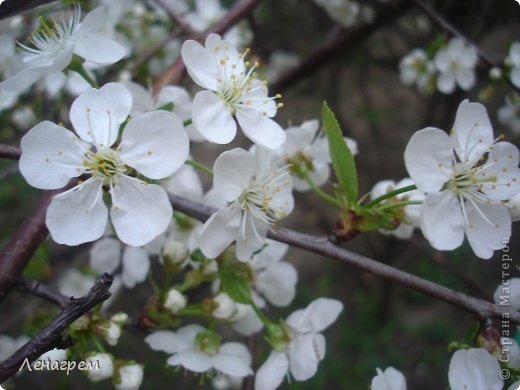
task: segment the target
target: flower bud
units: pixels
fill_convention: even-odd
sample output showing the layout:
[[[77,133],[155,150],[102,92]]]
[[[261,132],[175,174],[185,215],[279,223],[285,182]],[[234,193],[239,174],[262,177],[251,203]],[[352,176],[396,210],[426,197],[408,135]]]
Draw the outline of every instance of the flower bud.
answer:
[[[100,333],[105,339],[109,345],[114,346],[116,345],[118,341],[121,334],[121,329],[119,325],[111,321],[108,321],[102,324],[100,328]]]
[[[179,241],[171,240],[165,244],[162,250],[162,256],[165,262],[166,263],[172,265],[177,265],[183,263],[186,259],[188,257],[189,253],[185,245]]]
[[[118,312],[112,316],[110,320],[116,324],[120,327],[122,327],[126,322],[128,318],[128,316],[126,313],[122,312]]]
[[[138,364],[130,364],[121,367],[118,372],[119,378],[119,382],[114,384],[117,390],[137,390],[140,386],[142,382],[143,378],[143,367]]]
[[[88,378],[92,381],[97,382],[108,378],[113,375],[113,363],[112,359],[109,354],[103,353],[98,353],[89,357],[85,360],[87,364],[88,374]]]
[[[236,311],[236,304],[226,293],[222,292],[215,296],[213,302],[219,305],[212,313],[213,316],[220,319],[230,319]]]
[[[187,301],[184,295],[179,292],[178,290],[174,289],[170,289],[167,294],[165,299],[164,306],[167,310],[174,314],[178,313],[181,310],[186,306]]]
[[[502,70],[498,67],[494,67],[490,69],[489,73],[489,77],[493,80],[499,80],[502,76]]]

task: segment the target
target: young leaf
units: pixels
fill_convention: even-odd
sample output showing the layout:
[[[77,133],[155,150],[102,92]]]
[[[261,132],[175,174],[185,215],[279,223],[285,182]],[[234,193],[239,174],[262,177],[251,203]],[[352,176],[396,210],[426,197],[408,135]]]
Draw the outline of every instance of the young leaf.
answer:
[[[352,154],[344,138],[338,122],[334,114],[329,107],[326,102],[323,102],[322,111],[322,119],[329,144],[329,152],[331,156],[332,164],[342,190],[347,199],[348,204],[352,206],[356,204],[358,192],[358,180],[355,162]]]
[[[250,271],[247,265],[235,259],[231,256],[226,256],[218,263],[218,272],[221,283],[221,289],[225,292],[236,302],[244,304],[248,304],[252,301],[248,280]]]

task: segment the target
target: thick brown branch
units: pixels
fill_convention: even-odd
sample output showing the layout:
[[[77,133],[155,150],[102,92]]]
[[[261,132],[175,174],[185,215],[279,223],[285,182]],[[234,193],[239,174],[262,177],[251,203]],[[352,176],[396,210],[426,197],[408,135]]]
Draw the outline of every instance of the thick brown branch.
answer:
[[[322,45],[318,47],[305,59],[295,68],[282,75],[281,78],[270,86],[270,91],[274,93],[282,92],[330,62],[340,55],[344,55],[350,50],[356,47],[381,28],[391,23],[398,18],[412,6],[411,2],[405,0],[400,2],[395,5],[380,10],[373,22],[346,31],[337,26],[332,29]]]
[[[52,290],[47,286],[37,281],[23,278],[16,285],[16,290],[28,294],[33,295],[55,304],[61,308],[65,307],[69,300],[69,297],[66,296],[57,291]]]
[[[0,5],[0,19],[4,19],[8,17],[13,16],[22,12],[39,6],[57,1],[58,0],[27,0],[23,1],[17,0],[7,0]]]
[[[0,145],[0,158],[12,159],[16,160],[20,158],[21,152],[19,148],[12,146],[1,144]]]
[[[496,305],[490,302],[478,299],[437,284],[427,280],[397,269],[380,262],[337,246],[329,242],[327,238],[313,236],[282,228],[278,228],[271,231],[269,237],[275,240],[327,257],[334,259],[353,266],[359,269],[387,279],[458,307],[470,313],[480,320],[490,317],[501,319],[503,311]],[[187,214],[204,222],[216,210],[212,208],[175,195],[170,195],[170,199],[176,210]],[[520,313],[516,312],[508,313],[511,323],[520,324]]]
[[[208,29],[205,33],[191,38],[192,39],[204,39],[211,33],[223,34],[225,32],[240,20],[249,14],[260,2],[260,0],[240,0],[235,5],[220,21]],[[186,69],[181,57],[179,57],[155,82],[153,86],[153,89],[156,94],[163,86],[170,84],[177,84],[181,82],[185,74]]]
[[[16,373],[26,359],[30,362],[34,361],[44,353],[55,348],[65,349],[73,345],[77,341],[69,337],[63,338],[62,334],[73,322],[98,304],[108,299],[111,295],[109,291],[113,278],[110,274],[105,274],[97,278],[96,282],[87,295],[78,299],[71,297],[62,311],[46,326],[35,336],[10,357],[0,365],[0,383],[2,383]]]

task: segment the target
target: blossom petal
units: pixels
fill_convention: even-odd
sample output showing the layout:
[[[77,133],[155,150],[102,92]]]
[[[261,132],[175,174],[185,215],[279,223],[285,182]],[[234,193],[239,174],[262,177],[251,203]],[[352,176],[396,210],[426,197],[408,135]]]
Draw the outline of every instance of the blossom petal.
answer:
[[[102,192],[102,183],[94,179],[90,179],[70,190],[69,190],[54,197],[47,210],[46,219],[46,224],[53,239],[58,243],[72,246],[96,240],[102,236],[105,230],[108,218],[108,213],[107,208],[103,201]]]
[[[180,351],[184,350],[190,347],[190,346],[182,336],[180,336],[175,332],[163,330],[159,330],[152,333],[145,337],[145,342],[149,345],[151,349],[158,351],[162,351],[168,353],[176,353]]]
[[[269,225],[264,221],[257,219],[249,212],[244,212],[244,213],[241,223],[240,231],[236,239],[236,256],[238,260],[245,262],[251,261],[254,253],[262,248],[266,243],[267,232]]]
[[[201,232],[200,243],[200,248],[203,254],[209,258],[215,258],[223,252],[236,238],[239,232],[241,216],[241,211],[240,207],[229,206],[219,211],[212,215],[205,223]]]
[[[199,43],[193,40],[186,40],[182,46],[181,51],[181,55],[187,69],[188,73],[195,83],[206,89],[213,90],[217,90],[217,65],[216,67],[214,56]]]
[[[83,165],[83,151],[78,144],[78,139],[72,132],[49,121],[44,121],[35,126],[26,134],[21,138],[21,148],[22,152],[19,163],[20,172],[31,186],[42,189],[53,189],[60,188],[66,185],[71,178],[79,176],[84,173],[86,169]]]
[[[198,324],[191,324],[182,327],[178,329],[177,333],[185,340],[191,345],[192,345],[198,333],[203,332],[206,330],[204,327]]]
[[[514,196],[520,192],[520,169],[518,168],[519,160],[519,152],[516,146],[507,142],[498,142],[490,148],[487,162],[483,166],[478,169],[475,175],[477,179],[481,179],[481,191],[493,199],[498,200],[507,200]]]
[[[90,266],[93,271],[98,274],[109,273],[113,273],[120,263],[121,259],[121,243],[116,239],[109,237],[105,237],[97,241],[96,241],[90,250]]]
[[[277,149],[282,146],[286,139],[285,131],[274,121],[267,116],[258,111],[250,109],[239,109],[236,113],[236,117],[245,135],[254,143],[269,149]]]
[[[439,91],[445,93],[445,94],[449,94],[453,93],[456,87],[455,78],[453,74],[449,73],[443,73],[445,74],[440,74],[437,79],[436,84]]]
[[[449,384],[452,390],[499,390],[503,388],[503,381],[499,375],[500,367],[496,359],[492,356],[483,348],[472,348],[465,350],[459,350],[454,353],[450,362],[448,376],[449,380]]]
[[[255,280],[255,286],[273,305],[282,307],[290,304],[295,297],[296,289],[296,285],[298,277],[297,271],[293,265],[287,262],[280,262],[269,265],[264,271],[257,274]]]
[[[150,267],[150,260],[148,255],[144,248],[128,246],[124,249],[122,261],[123,267],[122,278],[124,285],[128,288],[133,288],[136,284],[144,281],[148,274]]]
[[[337,300],[326,298],[318,298],[309,304],[305,309],[301,309],[294,312],[287,318],[287,324],[300,333],[311,332],[319,332],[325,329],[335,321],[343,309],[343,304]]]
[[[493,143],[493,130],[485,107],[479,103],[464,100],[459,106],[457,112],[451,136],[454,140],[453,145],[456,152],[459,158],[462,162],[476,163],[488,150]]]
[[[465,223],[459,201],[451,191],[444,191],[439,193],[432,193],[427,195],[422,206],[421,227],[423,233],[433,247],[439,250],[453,250],[462,244],[464,236],[464,227]]]
[[[87,33],[78,39],[74,47],[73,52],[77,55],[92,63],[103,65],[108,65],[116,63],[126,55],[126,50],[122,45],[115,41],[115,40],[92,33]]]
[[[160,186],[153,184],[148,184],[136,179],[126,176],[120,176],[118,183],[111,189],[112,201],[112,207],[110,213],[112,222],[115,230],[121,241],[129,245],[136,246],[141,246],[150,242],[167,228],[171,221],[172,217],[172,207],[169,201],[166,191]]]
[[[506,207],[501,204],[467,204],[466,208],[468,223],[465,230],[468,240],[475,254],[479,257],[484,259],[488,259],[492,257],[494,250],[500,250],[503,246],[502,240],[511,236],[511,219]]]
[[[192,119],[198,130],[208,141],[219,144],[228,144],[235,138],[237,127],[231,113],[223,100],[214,93],[210,91],[200,91],[195,96],[193,102],[192,115]]]
[[[183,165],[169,178],[165,185],[166,190],[170,193],[185,197],[195,201],[201,201],[204,196],[204,192],[200,178],[195,168],[188,165]]]
[[[379,368],[378,371],[378,375],[373,378],[371,384],[371,390],[406,390],[406,380],[403,374],[394,368],[389,366],[383,373]]]
[[[250,366],[251,362],[251,356],[246,346],[240,343],[232,342],[221,345],[218,354],[213,357],[213,364],[216,369],[228,375],[239,377],[243,377],[252,374],[253,372]]]
[[[284,352],[280,352],[272,351],[267,359],[257,371],[255,379],[255,390],[274,390],[281,384],[288,371],[289,363],[287,356]]]
[[[289,355],[290,369],[291,373],[296,380],[301,381],[307,380],[316,374],[319,362],[323,359],[325,352],[325,340],[322,334],[316,333],[310,333],[303,335],[299,335],[294,338],[289,345]]]
[[[189,370],[195,372],[205,372],[213,367],[213,359],[208,355],[202,352],[190,349],[188,350],[182,351],[174,355],[167,360],[167,364],[175,366],[180,365]]]
[[[433,128],[426,128],[416,132],[410,139],[405,150],[404,156],[406,168],[410,176],[417,186],[420,191],[427,192],[438,191],[451,177],[453,152],[450,138],[446,133],[439,129]]]
[[[98,89],[92,89],[88,90],[79,96],[72,104],[70,111],[70,120],[79,136],[85,141],[94,143],[96,146],[109,147],[113,145],[117,139],[120,125],[125,121],[132,107],[132,97],[129,91],[121,85],[116,83],[109,83]]]
[[[226,199],[227,202],[231,202],[238,198],[242,192],[246,190],[255,173],[256,164],[254,156],[243,149],[235,148],[220,155],[215,162],[214,167],[213,189]]]
[[[141,114],[131,119],[125,128],[123,133],[120,147],[121,151],[120,157],[125,164],[135,169],[147,177],[153,179],[162,179],[169,176],[181,167],[187,159],[189,152],[189,139],[179,118],[175,114],[165,111],[159,110]]]

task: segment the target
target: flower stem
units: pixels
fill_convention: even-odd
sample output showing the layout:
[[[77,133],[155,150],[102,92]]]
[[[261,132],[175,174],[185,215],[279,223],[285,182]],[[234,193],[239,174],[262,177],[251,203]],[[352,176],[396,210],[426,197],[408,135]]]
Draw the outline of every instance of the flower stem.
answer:
[[[81,64],[80,66],[75,67],[72,69],[82,76],[87,83],[92,87],[97,89],[99,86],[97,82],[92,78],[84,68]]]
[[[403,187],[389,192],[374,199],[363,206],[365,208],[370,208],[375,205],[385,200],[393,197],[402,193],[403,193],[411,191],[418,189],[415,185],[411,185],[409,186]]]
[[[193,160],[186,160],[184,164],[189,165],[204,172],[205,173],[211,176],[213,176],[213,171],[208,167],[203,164],[197,162]]]
[[[255,312],[255,313],[259,318],[267,329],[268,327],[272,325],[272,323],[265,315],[256,305],[252,299],[251,299],[250,303],[249,303]]]
[[[422,203],[422,201],[404,201],[400,202],[397,202],[385,205],[375,208],[376,210],[381,211],[386,210],[397,207],[411,205],[421,205]]]
[[[300,172],[303,177],[311,187],[314,192],[323,199],[336,206],[340,208],[342,207],[341,203],[335,198],[321,190],[313,181],[309,176],[307,172]]]

